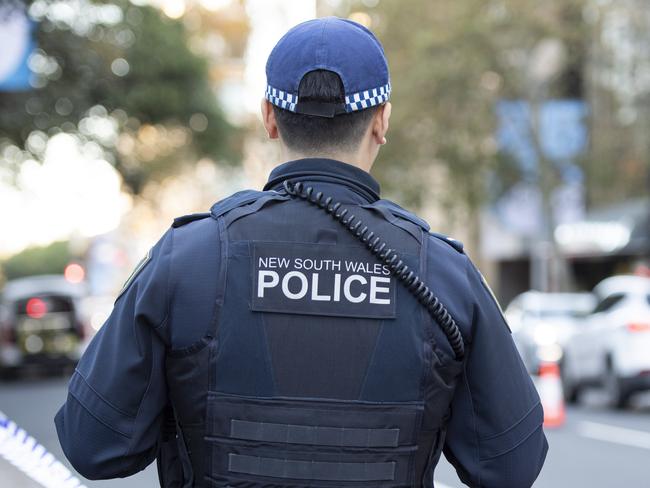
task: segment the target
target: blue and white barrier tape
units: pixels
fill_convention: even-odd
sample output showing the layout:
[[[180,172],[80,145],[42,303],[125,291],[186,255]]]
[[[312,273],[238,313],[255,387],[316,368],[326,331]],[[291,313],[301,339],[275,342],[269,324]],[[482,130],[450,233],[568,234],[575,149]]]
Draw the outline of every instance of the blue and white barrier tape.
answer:
[[[5,459],[45,488],[86,488],[68,469],[31,436],[0,412],[0,457]]]

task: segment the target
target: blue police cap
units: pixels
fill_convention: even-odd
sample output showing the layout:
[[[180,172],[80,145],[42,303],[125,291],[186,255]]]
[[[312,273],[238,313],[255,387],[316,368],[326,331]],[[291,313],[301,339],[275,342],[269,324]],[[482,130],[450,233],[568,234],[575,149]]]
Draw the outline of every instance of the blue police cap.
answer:
[[[365,27],[352,21],[335,17],[327,17],[304,22],[290,29],[279,41],[271,52],[266,65],[267,87],[264,97],[277,107],[298,113],[328,117],[373,107],[388,100],[391,90],[388,66],[382,46],[372,32]],[[333,104],[302,102],[298,99],[298,89],[304,74],[316,70],[328,70],[336,73],[341,79],[345,93],[345,103]]]

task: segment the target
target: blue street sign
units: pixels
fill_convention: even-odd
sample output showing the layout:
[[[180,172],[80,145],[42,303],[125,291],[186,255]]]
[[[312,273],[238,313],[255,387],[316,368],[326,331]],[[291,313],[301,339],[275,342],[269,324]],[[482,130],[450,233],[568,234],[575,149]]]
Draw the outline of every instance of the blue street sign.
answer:
[[[0,91],[20,91],[32,89],[30,82],[33,75],[28,65],[29,58],[35,48],[35,43],[33,37],[34,24],[28,17],[26,11],[19,9],[9,10],[5,7],[0,9]]]

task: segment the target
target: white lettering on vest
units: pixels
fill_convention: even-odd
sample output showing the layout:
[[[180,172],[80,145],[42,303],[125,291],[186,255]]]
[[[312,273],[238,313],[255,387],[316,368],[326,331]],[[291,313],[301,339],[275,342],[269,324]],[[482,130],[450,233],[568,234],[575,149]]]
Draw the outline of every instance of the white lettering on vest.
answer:
[[[356,297],[352,295],[350,290],[352,282],[357,281],[363,285],[367,284],[367,280],[363,276],[355,274],[350,276],[345,280],[343,290],[345,298],[349,301],[353,303],[359,303],[365,300],[367,294],[363,292]]]
[[[337,272],[334,276],[334,286],[333,301],[338,302],[340,301],[340,291],[341,275]]]
[[[270,271],[260,270],[258,276],[258,297],[264,297],[264,288],[272,288],[278,285],[279,281],[279,277],[278,273],[274,271]],[[266,281],[268,277],[270,280]]]
[[[295,300],[303,298],[307,294],[308,288],[308,281],[306,276],[302,273],[295,271],[291,271],[284,276],[282,280],[282,290],[284,294],[287,298]],[[299,279],[301,283],[301,289],[296,293],[291,292],[289,288],[289,281],[294,277]]]
[[[312,282],[311,299],[315,301],[331,301],[331,295],[319,295],[318,289],[318,285],[319,277],[318,273],[312,273]]]
[[[370,297],[369,302],[373,304],[390,304],[390,298],[378,298],[377,295],[379,293],[390,294],[390,288],[386,286],[378,286],[378,283],[390,284],[390,278],[384,277],[371,276],[370,281]]]

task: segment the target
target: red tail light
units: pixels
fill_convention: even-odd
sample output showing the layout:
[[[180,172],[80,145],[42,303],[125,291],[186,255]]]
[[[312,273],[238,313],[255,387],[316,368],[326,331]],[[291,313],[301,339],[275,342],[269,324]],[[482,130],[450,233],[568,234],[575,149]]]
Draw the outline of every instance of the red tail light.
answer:
[[[636,322],[631,323],[627,324],[627,330],[630,332],[650,332],[650,323]]]
[[[38,319],[43,317],[47,312],[47,305],[42,299],[38,298],[32,298],[27,301],[25,308],[25,311],[28,316],[32,318]]]

